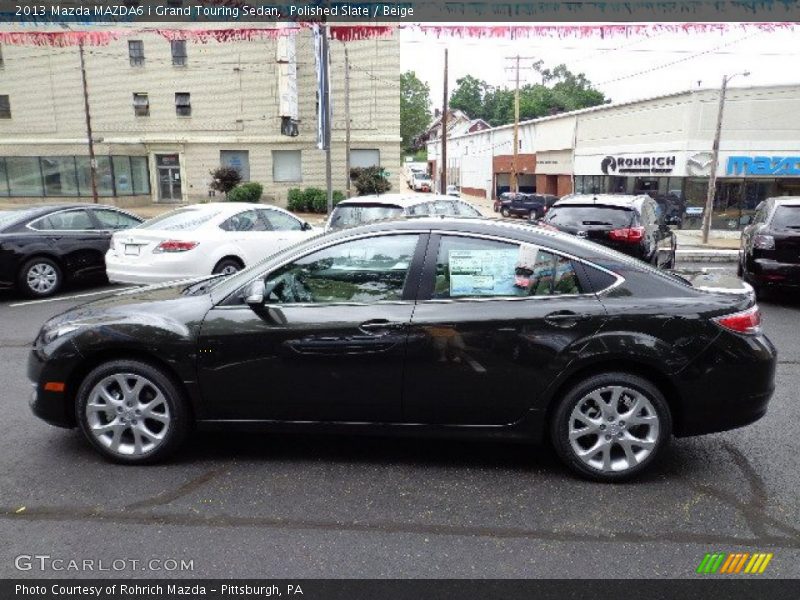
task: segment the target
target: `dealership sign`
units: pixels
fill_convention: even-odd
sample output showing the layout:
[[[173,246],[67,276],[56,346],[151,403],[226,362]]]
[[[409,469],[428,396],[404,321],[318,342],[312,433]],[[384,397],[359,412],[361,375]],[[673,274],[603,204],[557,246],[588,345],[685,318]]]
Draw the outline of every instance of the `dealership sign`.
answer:
[[[793,176],[800,176],[800,155],[794,156],[730,156],[727,162],[726,175],[733,176],[774,176],[778,177]]]
[[[658,174],[672,174],[676,164],[676,156],[673,154],[639,154],[635,155],[625,155],[617,156],[609,155],[602,159],[600,166],[602,172],[606,175],[613,175],[617,174],[621,175]]]

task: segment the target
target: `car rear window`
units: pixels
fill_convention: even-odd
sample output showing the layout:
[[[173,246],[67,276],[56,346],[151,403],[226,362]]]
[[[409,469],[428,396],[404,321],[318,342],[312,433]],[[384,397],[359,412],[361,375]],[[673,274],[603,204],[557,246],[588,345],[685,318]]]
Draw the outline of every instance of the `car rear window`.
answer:
[[[375,204],[349,204],[337,206],[332,213],[329,225],[332,228],[340,228],[354,226],[375,221],[396,218],[403,215],[403,208],[397,205]]]
[[[191,231],[196,229],[220,213],[218,210],[202,210],[185,208],[175,210],[142,223],[137,229],[161,230],[174,231]]]
[[[571,205],[557,206],[550,209],[545,220],[555,225],[570,226],[608,226],[616,228],[630,227],[633,223],[636,214],[633,210],[619,207]]]
[[[12,210],[4,210],[0,211],[0,229],[6,226],[24,219],[28,216],[33,214],[37,211],[34,209],[16,209]]]
[[[789,229],[800,230],[800,206],[784,206],[786,205],[777,207],[772,220],[772,227],[776,229]]]

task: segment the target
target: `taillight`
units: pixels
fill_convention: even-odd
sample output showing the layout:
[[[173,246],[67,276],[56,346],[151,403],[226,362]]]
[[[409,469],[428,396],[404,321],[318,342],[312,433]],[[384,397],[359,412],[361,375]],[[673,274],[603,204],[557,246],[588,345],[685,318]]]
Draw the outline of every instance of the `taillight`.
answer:
[[[645,227],[633,227],[631,228],[624,228],[612,230],[608,232],[609,238],[615,241],[619,241],[629,243],[635,243],[640,241],[644,238]]]
[[[172,253],[189,251],[197,246],[199,242],[174,240],[166,240],[153,249],[153,253]]]
[[[755,236],[753,240],[754,248],[764,250],[775,250],[775,240],[773,236],[759,234]]]
[[[761,314],[757,304],[751,308],[741,312],[714,318],[713,320],[719,325],[726,329],[737,333],[748,334],[753,334],[761,332]]]

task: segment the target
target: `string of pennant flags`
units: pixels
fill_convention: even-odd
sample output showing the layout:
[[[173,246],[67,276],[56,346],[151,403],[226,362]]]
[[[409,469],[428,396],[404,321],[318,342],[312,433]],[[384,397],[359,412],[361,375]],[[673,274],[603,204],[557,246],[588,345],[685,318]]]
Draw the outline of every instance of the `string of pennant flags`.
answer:
[[[329,25],[328,32],[331,39],[343,42],[373,39],[389,36],[399,30],[408,30],[434,37],[481,39],[501,38],[510,40],[543,37],[574,38],[660,35],[664,33],[725,33],[734,30],[755,30],[769,32],[783,30],[796,30],[800,24],[793,22],[688,23],[603,24],[581,24],[513,25],[509,26],[408,24],[384,25]],[[41,31],[0,31],[0,43],[11,45],[53,46],[62,47],[79,45],[102,46],[121,38],[148,33],[155,33],[169,40],[184,40],[200,43],[250,41],[260,39],[275,39],[281,36],[294,35],[300,28],[311,27],[312,23],[297,22],[294,27],[171,28],[154,27],[114,29],[105,27],[96,29]]]

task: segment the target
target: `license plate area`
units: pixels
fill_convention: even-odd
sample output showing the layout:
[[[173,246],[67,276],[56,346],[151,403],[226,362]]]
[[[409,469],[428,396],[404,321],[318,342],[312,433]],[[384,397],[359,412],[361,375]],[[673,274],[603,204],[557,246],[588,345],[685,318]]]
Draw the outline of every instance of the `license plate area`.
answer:
[[[124,254],[127,256],[139,256],[141,246],[139,245],[126,244],[124,250]]]

